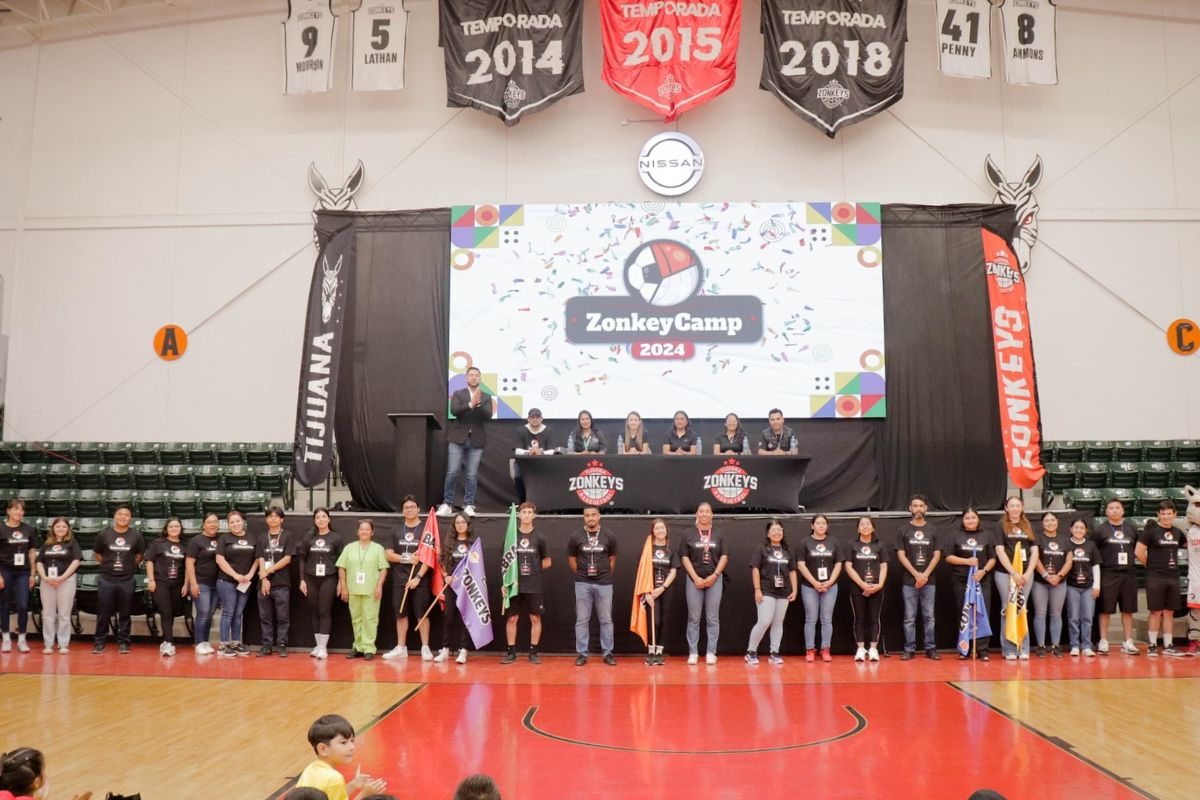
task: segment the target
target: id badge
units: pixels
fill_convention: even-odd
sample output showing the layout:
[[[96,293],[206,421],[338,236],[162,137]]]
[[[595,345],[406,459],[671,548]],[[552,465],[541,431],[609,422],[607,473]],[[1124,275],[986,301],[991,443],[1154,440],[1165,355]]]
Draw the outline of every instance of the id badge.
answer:
[[[774,588],[779,589],[784,588],[784,580],[783,575],[779,574],[775,574],[773,580]]]
[[[269,559],[264,561],[264,569],[268,571],[273,568],[275,562]]]
[[[598,573],[597,566],[593,563],[589,563],[587,570],[587,577],[597,577]]]
[[[400,563],[405,564],[411,564],[413,561],[413,554],[409,552],[405,552],[401,554],[401,559]]]
[[[366,585],[366,575],[365,571],[357,571],[355,579],[357,585]]]
[[[13,565],[19,567],[25,565],[25,552],[15,552],[13,559]]]
[[[317,563],[315,566],[314,573],[316,577],[326,577],[326,567],[324,563]]]
[[[823,582],[828,580],[828,568],[823,566],[817,568],[817,574],[818,580]]]
[[[712,562],[711,553],[711,548],[707,546],[703,548],[704,552],[702,562],[708,564]]]
[[[123,562],[120,557],[116,557],[113,562],[113,572],[123,572]]]
[[[47,576],[52,579],[58,577],[58,566],[49,566],[46,570]]]
[[[169,568],[168,573],[168,579],[176,579],[178,576],[178,567],[173,561]]]
[[[521,563],[520,570],[520,575],[524,577],[530,576],[532,572],[530,563],[527,561]]]
[[[1119,553],[1118,552],[1117,563],[1120,566],[1124,566],[1128,565],[1128,553],[1123,551]]]

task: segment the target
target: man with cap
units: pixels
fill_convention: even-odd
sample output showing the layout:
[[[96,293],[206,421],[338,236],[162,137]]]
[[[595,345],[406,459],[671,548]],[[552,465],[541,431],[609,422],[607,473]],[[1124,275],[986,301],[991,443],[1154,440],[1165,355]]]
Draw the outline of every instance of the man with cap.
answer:
[[[527,412],[527,424],[520,429],[518,441],[514,451],[517,456],[536,456],[555,452],[551,442],[551,431],[543,422],[542,410],[535,407]],[[526,492],[520,470],[519,462],[515,458],[510,460],[510,470],[519,504],[527,501]]]

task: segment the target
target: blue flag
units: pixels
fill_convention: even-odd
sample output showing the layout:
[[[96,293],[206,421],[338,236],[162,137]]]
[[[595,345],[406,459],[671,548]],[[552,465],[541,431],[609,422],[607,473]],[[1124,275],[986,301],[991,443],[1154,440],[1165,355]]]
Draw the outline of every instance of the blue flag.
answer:
[[[963,608],[960,617],[960,624],[957,648],[960,654],[969,656],[973,639],[990,637],[992,633],[983,596],[981,591],[979,582],[975,580],[977,569],[973,565],[969,570]]]
[[[453,587],[456,593],[457,605],[465,625],[476,648],[482,648],[493,640],[493,634],[487,587],[482,552],[482,540],[476,539],[453,573]]]

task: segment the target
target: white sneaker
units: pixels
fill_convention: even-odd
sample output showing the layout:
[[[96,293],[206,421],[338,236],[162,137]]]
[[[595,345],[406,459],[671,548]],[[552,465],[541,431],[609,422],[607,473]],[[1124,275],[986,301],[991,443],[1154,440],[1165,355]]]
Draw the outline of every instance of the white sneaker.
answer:
[[[176,655],[176,649],[174,645],[170,643],[166,643],[166,649],[164,655],[167,656],[172,657]]]
[[[26,653],[30,652],[30,648],[23,635],[18,640],[17,645],[17,649],[19,652]]]
[[[159,650],[160,656],[164,656],[167,655],[168,649],[169,646],[167,642],[161,642]]]
[[[1020,660],[1025,661],[1030,660],[1030,656],[1028,652],[1022,652],[1018,656]]]
[[[207,643],[202,642],[202,643],[195,644],[194,649],[196,655],[207,655],[208,653],[207,647],[208,647]]]
[[[1080,647],[1071,647],[1069,654],[1072,657],[1079,657],[1081,653]]]
[[[475,517],[477,512],[474,505],[466,505],[463,510],[464,514],[469,517]]]
[[[66,654],[70,653],[68,645],[64,644],[59,646],[59,654]]]
[[[53,654],[54,650],[52,643],[47,645],[43,647],[43,654],[48,655]]]
[[[453,513],[453,509],[449,504],[443,503],[436,509],[435,515],[439,517],[450,517]]]
[[[868,660],[874,662],[879,662],[880,659],[878,650],[875,646],[868,649]]]
[[[465,664],[467,661],[467,653],[466,649],[460,649],[457,654],[456,663],[461,664]]]
[[[1133,641],[1129,640],[1123,644],[1121,652],[1127,655],[1140,655],[1141,652]]]
[[[328,653],[326,647],[318,647],[314,657],[319,660],[324,660],[328,658]]]
[[[1097,654],[1089,648],[1083,649],[1083,655],[1086,657],[1093,657]]]
[[[384,660],[391,660],[408,656],[407,648],[399,645],[381,655]]]
[[[421,661],[432,661],[434,658],[433,654],[429,646],[426,645],[421,647]]]
[[[857,649],[854,656],[854,662],[862,662],[866,660],[867,654],[867,650],[863,647],[859,646]]]
[[[1009,653],[1011,654],[1004,655],[1004,660],[1010,661],[1017,660],[1017,656],[1014,654]]]
[[[1109,651],[1109,643],[1107,639],[1101,639],[1098,643],[1096,650],[1099,654],[1104,655],[1108,655]]]
[[[687,662],[690,665],[694,665],[698,664],[699,659],[698,654],[693,653],[689,655]]]
[[[441,648],[433,659],[433,661],[438,662],[444,662],[449,660],[449,652],[448,648]]]
[[[5,633],[0,643],[0,652],[11,652],[12,648],[12,642],[9,634]]]
[[[710,653],[705,656],[705,661],[707,665],[715,665],[717,662],[717,655]]]

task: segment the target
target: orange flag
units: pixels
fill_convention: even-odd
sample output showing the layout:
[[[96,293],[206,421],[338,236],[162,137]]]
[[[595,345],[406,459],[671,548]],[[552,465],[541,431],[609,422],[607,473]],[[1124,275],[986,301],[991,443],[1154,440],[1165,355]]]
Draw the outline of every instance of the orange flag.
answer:
[[[649,645],[648,620],[647,609],[642,600],[643,596],[654,590],[654,580],[652,546],[652,536],[647,536],[642,555],[639,562],[635,582],[630,630],[642,638],[645,643]]]

